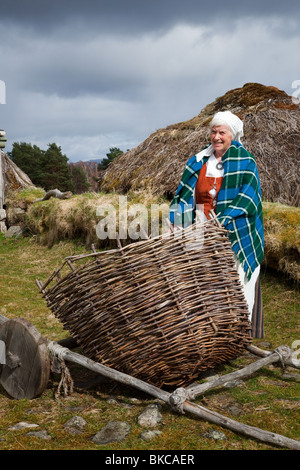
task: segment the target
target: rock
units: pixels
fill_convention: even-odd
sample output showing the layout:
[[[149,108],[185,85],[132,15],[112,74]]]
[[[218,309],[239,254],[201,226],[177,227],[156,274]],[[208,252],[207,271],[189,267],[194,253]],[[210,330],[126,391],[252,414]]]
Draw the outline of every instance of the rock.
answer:
[[[24,422],[20,422],[16,424],[7,428],[8,430],[13,431],[21,430],[29,428],[35,428],[40,427],[36,424]]]
[[[69,420],[64,426],[64,429],[70,433],[76,435],[74,434],[78,434],[82,433],[87,423],[86,422],[82,417],[78,416],[75,416]]]
[[[294,379],[292,380],[300,381],[300,374],[296,372],[297,373],[293,373],[285,372],[282,374],[282,378],[287,379]]]
[[[40,430],[42,431],[33,431],[29,432],[25,435],[30,436],[31,436],[46,440],[50,440],[52,439],[50,435],[44,430]]]
[[[145,410],[142,412],[138,418],[138,422],[140,426],[145,427],[152,427],[150,428],[156,427],[158,423],[162,422],[162,416],[160,412],[159,411],[159,406],[156,404],[152,404],[148,406],[147,406]]]
[[[157,430],[146,430],[141,433],[140,438],[146,441],[150,441],[157,436],[161,434],[161,431]]]
[[[115,405],[115,404],[119,404],[119,403],[118,399],[114,397],[111,397],[107,399],[107,403]]]
[[[25,214],[26,214],[25,210],[19,207],[15,207],[13,208],[9,208],[7,211],[7,217],[8,225],[14,226],[12,225],[17,225],[21,222],[24,222]]]
[[[131,427],[128,423],[119,421],[109,421],[105,427],[103,428],[92,437],[90,440],[96,444],[107,444],[111,442],[120,441],[124,440],[126,436],[130,433]]]
[[[137,405],[141,405],[143,404],[143,400],[133,397],[132,397],[130,398],[129,399],[129,400],[132,404]]]
[[[7,231],[7,227],[4,221],[0,221],[0,233],[6,233]]]
[[[17,226],[12,226],[8,228],[5,234],[5,237],[10,238],[16,237],[17,238],[21,236],[23,232],[22,228],[20,226],[16,225]]]
[[[227,439],[225,435],[222,432],[215,430],[212,429],[207,432],[202,434],[203,437],[216,440],[222,440]]]
[[[243,414],[244,412],[242,406],[238,404],[232,404],[227,407],[226,408],[229,413],[233,416],[239,416]]]
[[[5,209],[0,209],[0,221],[2,221],[6,219],[6,213]]]

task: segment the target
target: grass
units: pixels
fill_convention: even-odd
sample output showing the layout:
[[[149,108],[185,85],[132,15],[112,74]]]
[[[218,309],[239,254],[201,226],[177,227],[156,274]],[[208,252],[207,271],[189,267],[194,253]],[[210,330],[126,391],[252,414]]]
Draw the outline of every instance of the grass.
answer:
[[[39,398],[31,400],[15,400],[10,398],[0,385],[0,450],[149,450],[272,450],[271,446],[241,436],[196,418],[174,414],[167,405],[163,404],[161,410],[163,421],[157,428],[163,433],[148,443],[139,437],[143,430],[137,423],[138,416],[149,403],[156,402],[153,398],[135,390],[111,381],[81,389],[77,382],[93,379],[92,374],[78,367],[70,367],[75,386],[73,394],[67,398],[54,399],[59,377],[52,373],[47,387]],[[35,237],[10,240],[0,235],[0,313],[8,318],[25,317],[45,336],[51,340],[57,340],[69,336],[49,310],[38,292],[35,279],[46,280],[54,269],[60,266],[65,256],[86,251],[85,247],[70,241],[60,242],[51,248],[37,243]],[[210,392],[195,401],[200,404],[239,421],[299,440],[299,381],[283,376],[280,368],[268,366],[237,387],[229,389],[224,388]],[[271,344],[268,348],[275,348],[283,343],[292,346],[293,341],[299,340],[299,325],[300,295],[298,287],[274,272],[264,271],[261,275],[265,317],[265,341]],[[131,426],[131,432],[125,440],[103,446],[92,443],[90,438],[111,420],[126,420]],[[46,430],[52,440],[44,440],[27,435],[28,431],[9,431],[8,427],[21,421],[31,422],[39,425],[39,430]],[[68,434],[63,425],[74,415],[80,415],[88,422],[82,434],[76,435]],[[246,354],[219,368],[216,373],[227,373],[249,363],[253,358]],[[220,440],[210,439],[204,436],[211,428],[225,433],[226,439]],[[241,411],[238,416],[231,416],[232,403]],[[112,396],[116,397],[118,403],[112,404],[107,401]],[[133,397],[139,400],[133,403]],[[262,340],[255,340],[256,345]],[[296,373],[294,369],[288,373]]]
[[[276,203],[264,202],[263,206],[264,216],[265,244],[265,259],[269,266],[281,271],[297,282],[300,283],[300,208],[288,206]]]
[[[96,236],[96,229],[100,221],[108,215],[104,209],[112,207],[115,212],[111,227],[113,231],[119,232],[127,229],[131,223],[136,228],[138,217],[138,212],[126,213],[127,210],[138,208],[141,203],[146,210],[147,220],[144,225],[150,234],[154,229],[151,225],[152,219],[162,224],[162,214],[168,215],[170,202],[162,197],[155,196],[149,191],[131,191],[124,196],[117,193],[98,193],[92,192],[74,196],[66,200],[52,199],[32,204],[33,201],[43,196],[43,190],[39,188],[28,188],[20,191],[16,191],[10,195],[10,203],[12,207],[26,206],[26,216],[22,213],[21,218],[25,223],[28,233],[37,237],[39,242],[51,247],[60,241],[77,240],[88,248],[94,243],[98,249],[112,247],[113,243],[106,239],[102,240]],[[294,281],[300,283],[300,238],[299,234],[300,220],[300,208],[288,206],[277,203],[263,202],[265,241],[265,262],[267,266],[281,272]]]

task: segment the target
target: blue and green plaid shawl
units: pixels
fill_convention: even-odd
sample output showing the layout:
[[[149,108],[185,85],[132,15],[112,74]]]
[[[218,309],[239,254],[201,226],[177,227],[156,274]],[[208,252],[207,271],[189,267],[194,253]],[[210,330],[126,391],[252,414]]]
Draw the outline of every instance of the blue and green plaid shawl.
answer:
[[[216,212],[220,221],[227,230],[233,251],[241,263],[248,278],[250,278],[256,267],[261,264],[264,256],[264,237],[262,204],[260,183],[255,158],[240,143],[233,141],[230,147],[222,158],[224,169],[224,174],[222,186],[218,194]],[[194,197],[196,183],[201,169],[209,157],[205,155],[199,162],[196,155],[189,159],[186,165],[179,185],[170,207],[170,220],[172,224],[182,227],[186,227],[195,221],[195,202]]]

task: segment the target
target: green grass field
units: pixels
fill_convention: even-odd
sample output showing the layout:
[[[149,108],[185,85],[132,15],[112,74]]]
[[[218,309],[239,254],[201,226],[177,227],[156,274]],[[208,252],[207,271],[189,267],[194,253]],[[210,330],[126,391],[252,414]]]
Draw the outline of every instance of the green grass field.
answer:
[[[166,405],[162,404],[163,421],[157,427],[162,433],[149,442],[143,441],[140,437],[142,430],[136,419],[144,408],[156,400],[136,390],[108,381],[83,389],[76,385],[76,381],[91,380],[90,373],[77,367],[71,370],[75,383],[75,389],[71,396],[57,400],[54,395],[60,378],[56,375],[51,375],[48,386],[41,396],[32,400],[15,400],[10,398],[0,385],[0,449],[13,450],[56,450],[81,449],[138,450],[142,449],[161,450],[272,450],[271,446],[244,437],[196,418],[176,414]],[[60,266],[65,256],[86,251],[85,247],[69,242],[60,242],[50,249],[37,243],[34,237],[9,240],[0,235],[0,314],[9,318],[22,317],[28,319],[47,339],[56,340],[69,336],[48,309],[35,284],[35,279],[46,280],[55,268]],[[286,370],[284,376],[281,368],[270,366],[263,369],[237,387],[228,389],[224,388],[209,392],[203,397],[199,397],[196,402],[238,421],[298,440],[300,435],[299,422],[300,384],[293,374],[298,374],[294,368]],[[300,294],[297,286],[276,273],[268,272],[262,269],[262,286],[265,320],[265,340],[267,349],[273,349],[283,344],[290,346],[300,338],[299,320],[300,304]],[[131,425],[131,432],[124,441],[101,446],[91,442],[91,437],[111,420],[125,420]],[[46,440],[27,435],[28,430],[10,431],[8,427],[21,421],[38,424],[40,430],[46,430],[52,439]],[[64,424],[75,415],[83,416],[87,423],[82,435],[71,435],[64,428]],[[233,371],[253,360],[248,353],[219,369],[215,373],[221,374]],[[205,434],[211,429],[220,430],[226,438],[220,440],[208,439]],[[116,400],[115,404],[107,400],[113,396]],[[260,344],[262,340],[255,340],[254,344]]]

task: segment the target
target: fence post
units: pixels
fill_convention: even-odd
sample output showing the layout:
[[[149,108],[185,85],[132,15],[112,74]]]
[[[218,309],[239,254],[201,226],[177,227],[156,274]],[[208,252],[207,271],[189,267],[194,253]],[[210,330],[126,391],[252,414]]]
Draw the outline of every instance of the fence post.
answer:
[[[4,131],[0,129],[0,209],[3,209],[4,197],[4,181],[3,177],[2,158],[2,148],[6,147],[5,146],[5,142],[7,141],[5,131]]]
[[[3,184],[2,167],[2,151],[0,148],[0,210],[3,209]]]

